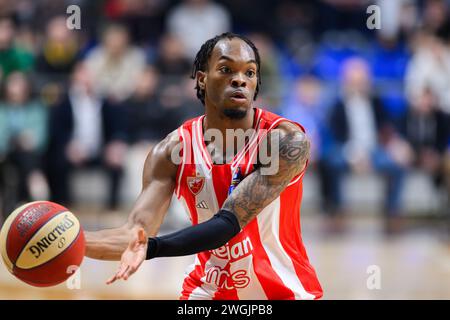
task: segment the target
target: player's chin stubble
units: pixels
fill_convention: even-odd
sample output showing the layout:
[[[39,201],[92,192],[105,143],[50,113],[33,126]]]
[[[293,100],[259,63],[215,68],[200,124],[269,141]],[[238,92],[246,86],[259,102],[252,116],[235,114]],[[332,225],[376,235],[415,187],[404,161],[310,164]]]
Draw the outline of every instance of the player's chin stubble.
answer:
[[[245,108],[244,110],[240,109],[228,108],[223,110],[223,114],[227,117],[231,119],[235,119],[237,120],[242,119],[246,116],[247,112],[247,111]]]

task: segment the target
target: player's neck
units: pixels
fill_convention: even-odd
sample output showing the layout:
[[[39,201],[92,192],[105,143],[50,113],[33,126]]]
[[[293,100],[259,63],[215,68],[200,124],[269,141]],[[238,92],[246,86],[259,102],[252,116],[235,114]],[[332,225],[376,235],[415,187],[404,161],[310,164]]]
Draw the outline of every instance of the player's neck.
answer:
[[[241,129],[245,130],[253,128],[254,114],[255,110],[253,106],[247,113],[244,118],[240,119],[232,119],[220,113],[215,110],[208,110],[208,108],[205,108],[205,117],[204,121],[203,126],[204,131],[211,129],[217,129],[221,131],[224,137],[227,129]]]

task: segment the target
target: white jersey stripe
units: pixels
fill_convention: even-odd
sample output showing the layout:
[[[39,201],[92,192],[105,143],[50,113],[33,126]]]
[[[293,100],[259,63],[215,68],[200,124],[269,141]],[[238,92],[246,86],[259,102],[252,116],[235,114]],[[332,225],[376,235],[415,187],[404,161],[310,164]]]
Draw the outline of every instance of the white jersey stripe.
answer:
[[[233,171],[238,166],[249,149],[258,141],[259,125],[260,119],[262,112],[258,108],[257,111],[258,112],[256,121],[255,130],[249,140],[249,142],[237,155],[234,159],[231,166]]]
[[[297,178],[289,183],[288,186],[290,186],[296,183],[304,176],[306,167],[305,168],[300,174],[299,174]]]
[[[231,274],[239,270],[246,270],[246,276],[248,276],[250,280],[248,285],[244,288],[240,288],[237,290],[237,294],[240,300],[266,300],[268,299],[262,287],[254,270],[253,263],[253,255],[250,255],[245,258],[238,261],[232,264],[230,268]]]
[[[212,300],[213,296],[206,290],[200,286],[199,286],[192,290],[192,291],[189,295],[188,300]],[[197,254],[195,257],[195,262],[189,266],[186,273],[185,272],[185,277],[188,277],[192,271],[194,271],[196,266],[200,266],[201,264],[199,260]]]
[[[279,236],[280,204],[280,197],[278,197],[257,216],[260,235],[265,250],[273,268],[283,282],[285,286],[291,289],[294,293],[296,299],[314,299],[315,296],[307,292],[304,288],[296,274],[294,266],[289,256],[285,251],[280,241]]]
[[[177,187],[176,194],[177,198],[180,198],[180,186],[182,185],[181,181],[180,181],[183,176],[184,166],[185,168],[188,147],[186,144],[183,127],[180,127],[179,134],[181,134],[182,142],[183,153],[182,160],[180,172],[178,178],[178,182],[179,182]]]
[[[193,127],[193,131],[196,136],[197,140],[197,146],[202,156],[202,159],[205,164],[205,165],[209,172],[212,168],[212,162],[208,151],[204,148],[203,143],[203,136],[202,131],[203,121],[204,115],[197,120],[197,121],[192,124],[194,125],[195,123],[195,127]]]
[[[210,178],[211,175],[210,170],[207,166],[203,157],[201,153],[202,151],[202,147],[200,144],[201,142],[197,139],[199,139],[198,135],[195,133],[197,132],[196,127],[196,122],[192,122],[192,133],[193,131],[192,138],[192,148],[194,155],[194,162],[199,170],[206,178]]]

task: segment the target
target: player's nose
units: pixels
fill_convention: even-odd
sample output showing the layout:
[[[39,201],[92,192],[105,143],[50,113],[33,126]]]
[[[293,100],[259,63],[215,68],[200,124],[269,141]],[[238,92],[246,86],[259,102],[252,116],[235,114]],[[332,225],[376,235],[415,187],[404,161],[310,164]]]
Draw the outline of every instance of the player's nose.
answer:
[[[238,73],[239,74],[234,75],[232,79],[231,80],[231,85],[234,87],[246,87],[246,82],[244,76],[242,74]]]

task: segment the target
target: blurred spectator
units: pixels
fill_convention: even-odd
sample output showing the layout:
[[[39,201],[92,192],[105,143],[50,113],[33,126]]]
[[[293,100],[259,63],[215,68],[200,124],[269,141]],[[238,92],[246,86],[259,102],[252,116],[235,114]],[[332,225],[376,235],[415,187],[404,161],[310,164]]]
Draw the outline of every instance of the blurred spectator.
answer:
[[[431,89],[425,88],[423,92],[417,94],[416,99],[411,101],[411,107],[405,118],[404,129],[405,135],[415,152],[415,166],[421,169],[430,175],[433,179],[437,187],[442,186],[445,182],[445,174],[444,157],[450,136],[450,124],[449,117],[436,107],[437,101]],[[446,190],[450,190],[450,186],[447,186]]]
[[[229,13],[223,6],[208,0],[184,0],[182,3],[175,7],[169,12],[167,22],[167,31],[178,36],[183,43],[186,51],[187,56],[193,59],[203,43],[207,40],[226,31],[231,31],[231,19]]]
[[[41,170],[41,158],[47,141],[47,109],[38,101],[32,98],[32,88],[26,76],[19,72],[13,72],[6,79],[4,97],[0,104],[0,189],[4,188],[7,192],[4,197],[5,205],[4,212],[9,214],[16,204],[21,201],[27,202],[45,195],[46,182]]]
[[[158,93],[158,88],[159,76],[156,70],[152,67],[147,67],[138,77],[138,83],[135,91],[131,97],[124,102],[124,108],[128,108],[129,120],[129,128],[130,142],[134,144],[137,143],[148,143],[153,144],[158,142],[163,139],[166,135],[177,128],[178,124],[178,116],[175,109],[165,108]]]
[[[423,14],[423,27],[429,32],[441,38],[445,41],[450,40],[450,14],[449,5],[448,1],[442,0],[427,0],[424,7]]]
[[[407,103],[405,98],[403,82],[410,55],[407,45],[396,36],[388,37],[380,33],[371,47],[368,57],[373,75],[374,84],[386,110],[387,115],[393,121],[397,123],[404,115],[407,109]]]
[[[411,101],[417,99],[416,95],[422,93],[428,86],[437,98],[439,108],[446,113],[450,115],[450,49],[438,38],[430,34],[423,32],[419,32],[415,39],[415,50],[414,55],[408,65],[405,80],[406,92],[407,98]]]
[[[326,176],[327,172],[324,168],[323,155],[326,148],[329,143],[329,139],[326,127],[326,117],[327,111],[322,84],[319,79],[312,75],[307,75],[298,79],[294,84],[292,88],[292,93],[288,98],[287,102],[282,105],[282,115],[287,118],[302,124],[304,127],[308,136],[311,141],[311,148],[309,160],[309,167],[316,170],[320,180],[321,194],[325,195],[330,194],[328,181]],[[326,210],[329,209],[325,207],[322,209]]]
[[[262,82],[257,104],[262,107],[269,109],[273,108],[274,110],[279,104],[279,98],[281,95],[282,86],[279,63],[279,58],[278,53],[271,39],[262,33],[254,33],[249,35],[250,38],[258,49],[261,57],[261,62],[260,71]],[[263,105],[258,103],[260,101],[264,103]]]
[[[242,33],[246,34],[254,32],[261,32],[270,36],[277,34],[281,31],[280,23],[273,21],[272,16],[268,17],[267,12],[273,13],[276,9],[280,5],[281,1],[270,1],[248,0],[244,1],[238,0],[229,0],[221,2],[226,6],[229,13],[233,20],[233,30],[238,33]]]
[[[76,61],[79,49],[79,39],[77,39],[75,32],[68,29],[66,25],[66,17],[62,16],[58,16],[49,21],[46,27],[46,32],[41,51],[38,55],[36,63],[36,71],[40,73],[41,78],[58,81],[64,80],[70,73]]]
[[[322,89],[320,81],[316,77],[309,75],[300,78],[296,81],[291,89],[292,93],[282,108],[282,115],[287,118],[297,122],[304,126],[309,138],[311,139],[311,148],[310,163],[316,163],[321,157],[322,133],[324,129],[324,115],[326,114],[322,98]]]
[[[386,218],[386,232],[395,231],[399,226],[398,216],[400,209],[400,199],[405,172],[405,167],[409,163],[411,155],[407,143],[399,137],[387,120],[380,100],[371,92],[370,71],[366,62],[358,58],[348,59],[343,67],[342,90],[342,96],[331,112],[328,125],[335,141],[325,157],[328,183],[331,193],[324,195],[332,213],[336,219],[332,223],[338,223],[332,227],[340,228],[340,219],[336,216],[343,210],[342,187],[342,180],[344,172],[365,173],[373,169],[385,177],[388,186],[385,199],[384,211]]]
[[[154,63],[160,74],[164,75],[163,83],[169,83],[178,82],[189,75],[192,65],[191,59],[186,56],[183,42],[175,35],[165,34],[161,39],[159,45],[157,57]]]
[[[324,0],[322,1],[318,1],[319,6],[316,10],[320,13],[318,16],[319,22],[318,27],[320,31],[327,30],[332,30],[341,29],[339,30],[350,29],[358,30],[362,33],[370,31],[365,27],[367,17],[366,10],[371,1],[351,0]]]
[[[11,73],[15,71],[29,71],[33,67],[34,59],[33,54],[15,45],[14,41],[16,32],[16,27],[14,19],[12,16],[2,16],[0,13],[0,82],[7,77]]]
[[[104,2],[104,7],[105,15],[110,19],[119,19],[128,26],[133,40],[140,44],[144,44],[149,41],[155,42],[163,31],[165,9],[169,2],[168,0],[108,0]]]
[[[382,19],[382,27],[376,30],[379,37],[385,39],[395,39],[411,33],[416,26],[417,28],[418,18],[417,5],[416,0],[398,0],[394,1],[384,0],[376,0],[375,2],[380,8]]]
[[[46,164],[51,191],[53,201],[69,205],[71,201],[70,184],[70,175],[76,169],[86,167],[99,167],[107,172],[110,182],[107,206],[111,209],[115,209],[119,203],[119,189],[126,148],[127,135],[124,122],[124,113],[122,109],[100,98],[94,90],[93,78],[85,63],[79,63],[74,70],[68,92],[60,104],[52,108],[50,120],[50,138]]]
[[[100,94],[109,98],[116,102],[120,102],[129,97],[135,88],[137,75],[145,68],[145,55],[142,49],[130,45],[128,31],[124,25],[116,24],[110,24],[103,33],[102,44],[91,52],[88,56],[86,62],[89,69],[92,74],[93,78],[94,89]]]
[[[309,33],[318,32],[317,24],[319,19],[318,4],[310,1],[301,1],[283,0],[278,2],[278,4],[274,10],[276,22],[273,23],[272,19],[265,19],[272,23],[272,31],[278,39],[288,40],[294,34],[298,34],[299,31],[305,31]],[[265,14],[267,14],[266,10]]]
[[[179,110],[179,126],[185,121],[189,119],[197,117],[205,113],[204,107],[198,99],[196,94],[196,90],[194,89],[195,85],[195,81],[190,78],[185,78],[181,85],[182,93],[184,99],[182,103],[182,107]]]

